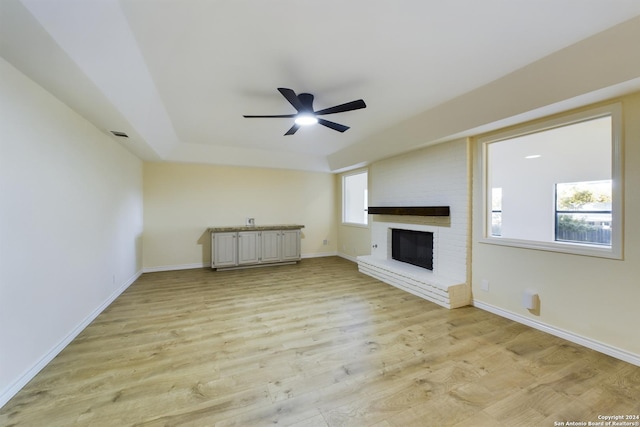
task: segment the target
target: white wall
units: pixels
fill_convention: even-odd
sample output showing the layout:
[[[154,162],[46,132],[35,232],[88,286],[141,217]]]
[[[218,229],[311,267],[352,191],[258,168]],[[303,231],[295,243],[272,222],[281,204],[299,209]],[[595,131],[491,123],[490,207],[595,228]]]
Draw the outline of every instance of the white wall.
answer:
[[[633,363],[640,364],[640,337],[636,331],[640,321],[640,311],[637,306],[640,298],[640,194],[637,189],[640,184],[640,120],[640,92],[614,101],[622,101],[624,160],[624,260],[617,260],[494,245],[480,242],[482,231],[482,189],[480,184],[474,185],[473,222],[474,229],[472,281],[474,302],[477,306],[568,338]],[[540,310],[530,311],[521,306],[521,298],[525,289],[535,289],[540,295]],[[474,182],[481,183],[481,170],[478,166],[474,171]],[[480,290],[481,280],[489,280],[489,292]],[[480,153],[476,151],[474,165],[478,165]]]
[[[137,158],[18,71],[5,60],[0,58],[0,306],[0,407],[46,364],[110,302],[135,279],[141,270],[142,198],[142,164]]]
[[[306,226],[302,230],[302,257],[334,255],[336,251],[337,232],[334,213],[337,209],[335,203],[333,174],[326,173],[258,168],[172,163],[144,163],[144,268],[148,271],[199,267],[210,265],[210,237],[207,227],[244,225],[247,217],[255,218],[256,225],[279,224],[300,224]]]

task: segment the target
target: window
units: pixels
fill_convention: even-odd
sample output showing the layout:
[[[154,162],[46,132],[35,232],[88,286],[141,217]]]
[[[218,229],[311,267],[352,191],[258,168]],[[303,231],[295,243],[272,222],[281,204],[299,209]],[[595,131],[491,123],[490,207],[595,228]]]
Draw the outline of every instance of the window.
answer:
[[[561,183],[556,185],[556,200],[555,237],[556,241],[597,244],[611,247],[611,230],[612,216],[611,204],[612,180],[571,183]]]
[[[343,176],[343,216],[342,221],[347,224],[368,225],[368,216],[367,212],[368,204],[368,174],[366,171]]]
[[[613,258],[622,258],[622,189],[620,125],[621,107],[617,104],[595,109],[480,139],[479,144],[483,154],[484,201],[485,205],[483,243],[497,244]]]
[[[491,203],[492,203],[491,216],[491,236],[501,236],[502,212],[502,188],[492,188]]]

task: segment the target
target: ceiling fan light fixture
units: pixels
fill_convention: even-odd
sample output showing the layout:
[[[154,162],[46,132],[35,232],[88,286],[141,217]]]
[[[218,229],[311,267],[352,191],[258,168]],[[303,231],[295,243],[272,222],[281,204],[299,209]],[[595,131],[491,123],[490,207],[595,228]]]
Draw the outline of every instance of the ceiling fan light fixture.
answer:
[[[314,95],[309,93],[301,93],[297,95],[292,89],[282,87],[277,89],[298,113],[296,114],[260,115],[242,115],[246,118],[294,118],[294,125],[284,134],[285,136],[294,135],[301,126],[305,126],[318,124],[342,133],[350,128],[344,125],[327,120],[323,118],[317,118],[320,116],[339,113],[366,108],[365,102],[361,99],[334,106],[316,111],[313,107],[313,103]]]
[[[295,118],[295,123],[298,125],[306,126],[316,124],[318,123],[318,120],[314,115],[310,114],[300,114]]]

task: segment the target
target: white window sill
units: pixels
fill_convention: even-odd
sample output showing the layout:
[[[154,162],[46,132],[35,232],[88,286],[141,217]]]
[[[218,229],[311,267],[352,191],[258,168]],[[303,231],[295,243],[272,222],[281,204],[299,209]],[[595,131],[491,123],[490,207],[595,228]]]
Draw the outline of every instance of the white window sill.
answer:
[[[606,246],[559,242],[551,242],[533,241],[495,237],[479,238],[479,243],[514,247],[528,249],[548,251],[569,254],[623,260],[622,251],[614,246]]]
[[[369,228],[369,224],[351,223],[346,222],[342,222],[341,225],[346,226],[361,228]]]

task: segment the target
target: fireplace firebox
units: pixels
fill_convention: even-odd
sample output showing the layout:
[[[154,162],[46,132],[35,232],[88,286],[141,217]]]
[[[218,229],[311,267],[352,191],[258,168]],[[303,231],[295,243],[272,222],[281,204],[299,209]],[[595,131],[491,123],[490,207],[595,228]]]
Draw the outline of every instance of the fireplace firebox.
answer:
[[[425,268],[429,270],[433,270],[433,232],[428,232],[391,228],[391,255],[392,259]]]

